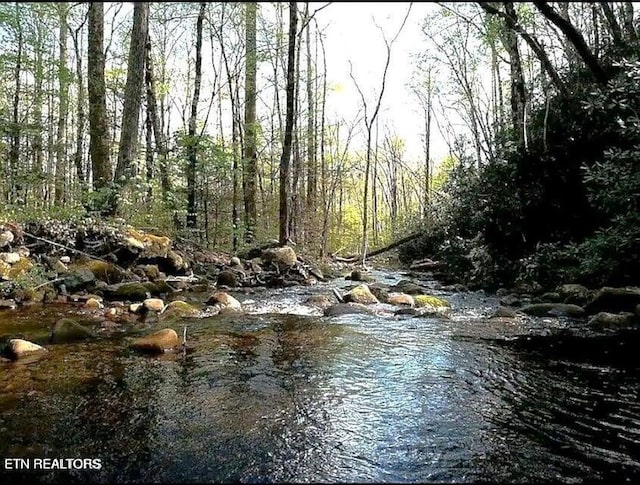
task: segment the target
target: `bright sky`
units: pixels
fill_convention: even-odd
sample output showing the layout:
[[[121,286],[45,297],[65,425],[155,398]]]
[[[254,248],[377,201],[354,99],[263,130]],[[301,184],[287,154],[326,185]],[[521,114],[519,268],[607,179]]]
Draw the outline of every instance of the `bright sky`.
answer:
[[[396,34],[409,7],[409,3],[373,2],[335,2],[316,14],[319,25],[327,25],[326,43],[329,83],[340,87],[339,91],[331,94],[329,110],[351,120],[361,104],[358,92],[349,76],[349,60],[353,66],[354,76],[366,97],[371,111],[377,100],[386,56],[382,33],[376,25],[380,26],[389,41]],[[398,135],[405,138],[408,158],[421,162],[424,156],[423,143],[424,124],[422,112],[415,96],[408,87],[415,68],[414,55],[428,48],[421,26],[427,13],[438,6],[432,3],[415,1],[412,6],[410,15],[402,32],[393,46],[380,118],[380,130],[386,123],[394,128]],[[448,150],[434,123],[431,138],[431,157],[438,162],[447,154]],[[311,12],[327,3],[309,3]]]

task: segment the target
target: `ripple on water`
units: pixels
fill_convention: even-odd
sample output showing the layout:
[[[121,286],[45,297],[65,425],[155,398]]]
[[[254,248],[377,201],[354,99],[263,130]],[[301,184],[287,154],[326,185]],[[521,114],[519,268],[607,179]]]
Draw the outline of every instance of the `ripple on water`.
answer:
[[[362,315],[323,318],[318,313],[302,314],[304,294],[288,290],[257,297],[261,304],[246,303],[249,314],[185,320],[175,326],[179,332],[184,324],[193,350],[185,355],[143,356],[130,352],[124,339],[51,346],[50,356],[27,364],[1,364],[0,381],[4,394],[0,394],[0,456],[100,456],[104,470],[77,476],[85,481],[320,482],[558,481],[577,482],[588,479],[639,478],[640,408],[637,370],[550,356],[497,342],[503,336],[541,334],[551,322],[523,317],[512,323],[487,319],[497,301],[478,293],[447,294],[452,304],[451,320]],[[26,318],[25,335],[47,327]],[[558,319],[551,319],[558,329],[569,324]],[[313,291],[330,292],[328,285]]]

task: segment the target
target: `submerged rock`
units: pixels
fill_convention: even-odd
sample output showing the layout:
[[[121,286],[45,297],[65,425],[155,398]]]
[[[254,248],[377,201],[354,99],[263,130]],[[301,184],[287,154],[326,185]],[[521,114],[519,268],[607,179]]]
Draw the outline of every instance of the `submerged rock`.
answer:
[[[527,305],[521,308],[521,311],[526,314],[539,317],[552,316],[562,316],[574,318],[579,318],[585,316],[585,310],[581,307],[573,304],[555,303],[539,303]]]
[[[161,353],[165,351],[176,347],[180,345],[180,341],[176,332],[172,329],[167,328],[152,333],[144,337],[138,338],[133,340],[130,345],[134,349],[142,352],[157,353]]]
[[[87,339],[95,337],[95,334],[89,329],[72,319],[64,318],[60,320],[53,326],[50,338],[50,342],[55,343],[61,343]]]
[[[338,303],[330,306],[324,309],[324,316],[334,317],[349,314],[369,314],[373,315],[375,313],[373,311],[363,304],[355,303]]]
[[[17,339],[10,339],[3,352],[4,355],[13,360],[15,360],[25,356],[41,352],[47,352],[47,349],[41,346],[26,340],[15,338]]]

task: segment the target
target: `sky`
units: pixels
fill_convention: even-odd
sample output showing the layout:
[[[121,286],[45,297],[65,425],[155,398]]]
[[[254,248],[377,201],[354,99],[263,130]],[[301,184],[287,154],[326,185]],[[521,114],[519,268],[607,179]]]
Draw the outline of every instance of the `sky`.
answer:
[[[338,88],[332,93],[328,109],[347,119],[352,119],[361,104],[358,92],[349,75],[349,60],[352,64],[354,74],[371,107],[377,102],[386,55],[381,29],[389,40],[396,34],[409,7],[409,3],[373,2],[334,2],[316,14],[319,24],[326,25],[326,43],[329,83]],[[421,26],[427,13],[438,6],[428,2],[413,2],[407,23],[393,46],[380,118],[380,127],[387,124],[393,127],[397,133],[405,139],[408,158],[416,161],[424,159],[423,129],[424,124],[422,111],[415,96],[408,87],[415,69],[414,55],[428,48]],[[431,158],[439,162],[449,151],[442,137],[434,126],[431,141]],[[310,12],[327,4],[321,3],[310,3]]]

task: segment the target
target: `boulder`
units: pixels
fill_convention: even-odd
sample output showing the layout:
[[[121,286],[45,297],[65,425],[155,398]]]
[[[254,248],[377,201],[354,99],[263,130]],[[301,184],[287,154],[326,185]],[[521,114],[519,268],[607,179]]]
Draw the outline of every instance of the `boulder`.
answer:
[[[556,290],[560,296],[562,302],[582,306],[588,303],[588,302],[591,297],[591,291],[583,285],[577,284],[565,284],[558,286]]]
[[[374,277],[360,270],[356,269],[352,271],[350,275],[345,278],[346,279],[351,279],[352,281],[361,282],[365,282],[370,283],[375,281]]]
[[[103,303],[99,300],[95,298],[90,298],[88,299],[87,299],[84,305],[85,308],[92,309],[100,309],[104,308],[104,307]]]
[[[106,262],[99,260],[88,260],[88,261],[74,265],[71,267],[84,267],[90,270],[94,275],[96,279],[107,282],[109,284],[122,282],[125,278],[125,272],[120,268],[111,263]]]
[[[156,353],[161,353],[165,351],[176,347],[180,345],[180,340],[176,332],[172,329],[167,328],[152,333],[144,337],[134,339],[130,345],[133,349],[143,352]]]
[[[219,273],[217,277],[216,284],[218,286],[237,287],[238,283],[237,278],[234,272],[229,270],[224,270]]]
[[[26,340],[15,338],[17,339],[10,339],[7,345],[4,350],[3,354],[9,358],[13,360],[18,359],[25,356],[34,354],[40,352],[47,352],[47,349],[41,346]]]
[[[599,312],[591,317],[588,321],[588,325],[593,328],[600,329],[610,329],[623,328],[631,326],[637,318],[633,313],[625,312],[617,314],[605,312]]]
[[[206,302],[207,305],[211,305],[216,306],[222,311],[224,309],[226,310],[241,311],[242,307],[239,301],[227,293],[225,292],[214,292],[209,298]]]
[[[95,337],[95,334],[89,329],[80,324],[74,320],[69,318],[62,318],[53,326],[50,338],[50,342],[55,343],[62,343],[88,339]]]
[[[142,302],[143,307],[148,311],[161,312],[164,308],[165,305],[163,300],[159,298],[147,298]]]
[[[24,257],[20,257],[17,261],[11,264],[0,260],[0,278],[7,280],[14,280],[20,276],[26,273],[33,268],[33,264],[28,258]],[[7,254],[12,254],[10,253],[4,253]]]
[[[414,295],[415,306],[418,308],[424,307],[439,308],[450,308],[451,306],[449,302],[447,301],[431,295]]]
[[[106,286],[103,290],[104,298],[110,300],[120,300],[139,301],[143,301],[149,297],[150,292],[144,284],[136,282],[130,283],[122,283]]]
[[[7,309],[12,310],[16,309],[17,305],[14,299],[4,299],[0,300],[0,309]]]
[[[240,258],[236,256],[234,256],[230,258],[230,265],[236,267],[242,268],[242,264]]]
[[[590,302],[586,305],[585,309],[588,314],[594,314],[600,312],[608,312],[612,313],[627,312],[634,312],[637,305],[640,304],[640,288],[636,287],[626,287],[620,288],[608,287],[604,287],[598,291]]]
[[[386,301],[389,294],[389,290],[388,287],[382,285],[377,283],[373,283],[375,284],[369,285],[369,288],[371,292],[378,300],[379,301]]]
[[[324,316],[334,317],[349,314],[374,314],[373,311],[366,307],[365,305],[357,303],[338,303],[330,306],[324,309]]]
[[[19,253],[15,252],[2,252],[4,253],[0,253],[0,261],[2,261],[6,263],[11,265],[17,263],[20,259],[21,257]]]
[[[95,282],[96,278],[92,271],[85,267],[77,267],[69,270],[62,283],[68,292],[73,292],[81,290],[89,287]]]
[[[266,249],[262,251],[261,258],[264,262],[272,262],[280,266],[286,267],[290,267],[294,266],[297,262],[297,255],[291,247],[287,246],[282,246],[284,247],[270,248]]]
[[[556,316],[563,316],[573,318],[579,318],[585,316],[585,310],[581,307],[573,304],[557,303],[539,303],[527,305],[521,308],[521,311],[526,314],[539,317]]]
[[[423,295],[427,293],[428,289],[411,281],[407,280],[403,280],[390,289],[394,291],[411,295]]]
[[[557,303],[562,301],[562,299],[559,293],[557,292],[546,292],[540,296],[540,300],[543,302],[550,303]]]
[[[185,317],[196,316],[199,312],[199,310],[185,301],[175,300],[167,304],[162,312],[163,318],[178,317]]]
[[[361,284],[351,290],[343,296],[344,303],[349,303],[372,304],[379,303],[378,299],[372,294],[367,284]]]
[[[389,293],[386,299],[386,303],[393,305],[415,307],[415,301],[413,296],[403,293],[399,293]]]

